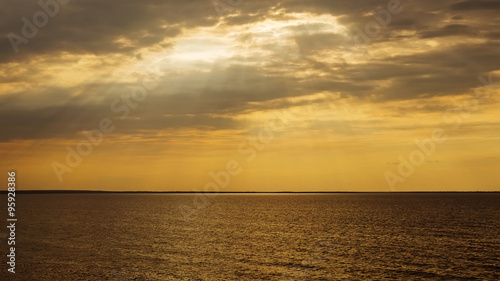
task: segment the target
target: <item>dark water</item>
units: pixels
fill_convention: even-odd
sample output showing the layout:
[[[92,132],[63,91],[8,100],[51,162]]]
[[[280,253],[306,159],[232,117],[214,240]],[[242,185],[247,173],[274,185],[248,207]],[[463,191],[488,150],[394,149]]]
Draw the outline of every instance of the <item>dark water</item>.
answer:
[[[192,204],[194,195],[18,195],[17,262],[15,276],[7,273],[6,254],[2,254],[3,265],[0,274],[0,280],[374,280],[500,280],[500,193],[484,194],[347,194],[325,195],[220,195],[211,199],[209,204],[186,222],[179,211],[179,204]],[[1,213],[6,214],[6,196],[1,194]],[[7,246],[6,238],[1,238],[2,253],[6,253]]]

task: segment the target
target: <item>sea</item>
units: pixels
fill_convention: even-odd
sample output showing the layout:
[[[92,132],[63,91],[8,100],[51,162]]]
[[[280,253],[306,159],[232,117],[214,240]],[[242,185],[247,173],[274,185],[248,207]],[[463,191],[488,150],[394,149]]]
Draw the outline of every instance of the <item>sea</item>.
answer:
[[[15,274],[8,272],[7,257],[7,195],[0,195],[3,226],[0,231],[0,248],[3,256],[0,268],[0,280],[252,280],[500,280],[500,193],[352,193],[318,194],[215,194],[210,196],[193,194],[18,194],[16,198],[16,215]]]

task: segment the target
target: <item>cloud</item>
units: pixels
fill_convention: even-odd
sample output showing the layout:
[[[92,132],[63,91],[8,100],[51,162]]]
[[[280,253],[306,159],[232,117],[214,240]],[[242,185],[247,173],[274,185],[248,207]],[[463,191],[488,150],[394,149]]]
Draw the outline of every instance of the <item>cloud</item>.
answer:
[[[20,46],[20,55],[16,56],[9,41],[6,36],[10,31],[22,37],[23,22],[20,20],[25,17],[32,22],[33,15],[43,9],[34,1],[20,0],[22,1],[3,1],[0,5],[3,15],[0,20],[0,34],[2,35],[0,47],[0,62],[25,60],[41,54],[47,55],[65,52],[84,54],[96,54],[121,53],[130,55],[142,48],[161,43],[165,40],[179,35],[182,29],[197,26],[213,25],[217,20],[213,13],[205,12],[211,8],[211,1],[194,1],[179,3],[175,1],[161,2],[149,0],[138,2],[126,2],[115,0],[99,1],[95,0],[79,1],[71,1],[67,4],[61,6],[59,11],[44,27],[40,27],[36,36]]]
[[[492,11],[499,2],[483,1],[401,1],[403,11],[392,15],[389,25],[380,27],[380,33],[365,44],[355,44],[356,28],[364,29],[367,23],[374,21],[376,13],[387,8],[388,1],[315,1],[287,0],[276,3],[262,0],[243,2],[226,15],[219,16],[210,1],[156,1],[126,2],[115,0],[72,1],[60,7],[60,12],[26,44],[21,45],[19,54],[14,53],[6,36],[10,32],[21,34],[22,17],[30,18],[41,8],[34,2],[22,0],[1,2],[0,31],[0,53],[1,121],[3,141],[22,138],[37,138],[66,137],[96,126],[100,118],[117,116],[109,109],[112,101],[129,92],[134,83],[131,78],[115,74],[134,69],[136,61],[148,63],[153,55],[172,57],[172,64],[161,69],[169,73],[130,116],[117,132],[139,133],[143,130],[162,130],[170,128],[198,128],[202,130],[243,129],[242,115],[290,106],[289,98],[314,96],[319,93],[335,94],[340,98],[354,98],[355,102],[380,104],[401,100],[415,100],[417,110],[431,112],[445,108],[444,104],[428,105],[425,101],[434,97],[465,95],[478,85],[477,76],[499,70],[500,25]],[[89,80],[79,81],[82,74],[88,75]]]
[[[461,10],[459,11],[468,10],[496,10],[500,9],[500,2],[493,0],[467,0],[469,1],[464,1],[456,3],[449,7],[453,10]]]
[[[451,24],[438,29],[437,30],[429,31],[422,32],[420,36],[422,38],[433,38],[437,37],[454,36],[460,35],[461,36],[466,35],[473,36],[477,34],[471,27],[466,25],[460,24]]]

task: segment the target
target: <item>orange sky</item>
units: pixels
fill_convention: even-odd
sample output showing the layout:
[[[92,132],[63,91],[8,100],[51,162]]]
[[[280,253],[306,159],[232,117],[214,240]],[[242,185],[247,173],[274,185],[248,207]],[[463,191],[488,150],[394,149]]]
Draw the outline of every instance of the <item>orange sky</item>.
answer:
[[[245,1],[214,7],[210,1],[191,1],[187,3],[159,3],[152,1],[123,4],[117,0],[93,1],[58,4],[59,10],[29,38],[23,32],[23,16],[33,23],[33,14],[43,9],[36,3],[6,1],[0,5],[8,16],[1,19],[0,73],[1,171],[16,170],[19,189],[151,190],[205,190],[246,191],[498,191],[500,184],[500,122],[498,97],[500,77],[500,20],[497,15],[499,7],[471,1],[375,1],[355,4],[348,1]]]

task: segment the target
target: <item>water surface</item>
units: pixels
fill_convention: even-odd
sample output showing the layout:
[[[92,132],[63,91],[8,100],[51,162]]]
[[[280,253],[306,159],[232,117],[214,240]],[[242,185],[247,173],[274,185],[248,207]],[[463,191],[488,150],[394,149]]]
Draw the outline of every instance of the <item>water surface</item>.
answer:
[[[207,206],[185,221],[179,209],[182,204],[193,206],[194,195],[94,194],[52,195],[18,194],[17,266],[15,278],[7,274],[5,263],[0,274],[0,279],[17,280],[365,280],[370,279],[385,280],[500,280],[500,194],[420,193],[415,194],[249,195],[220,195],[212,198]],[[6,240],[1,238],[2,249],[7,249]],[[6,195],[1,195],[1,202],[6,202]],[[4,203],[1,212],[6,214]]]

